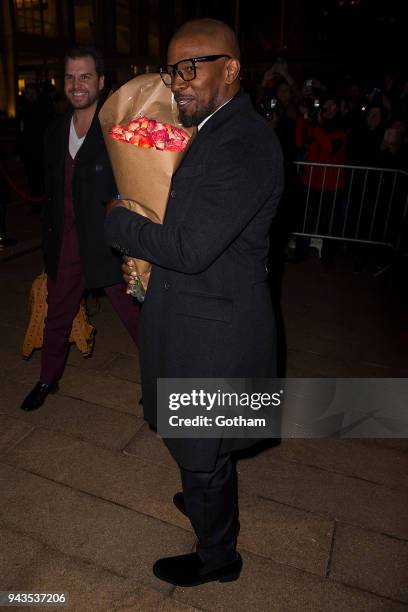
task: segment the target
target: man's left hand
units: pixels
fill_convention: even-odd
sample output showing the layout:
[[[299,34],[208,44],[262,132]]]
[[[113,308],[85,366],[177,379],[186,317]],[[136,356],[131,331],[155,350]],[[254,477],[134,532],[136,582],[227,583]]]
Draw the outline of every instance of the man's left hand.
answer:
[[[108,214],[115,208],[119,206],[123,206],[122,202],[120,199],[112,198],[112,199],[106,206],[106,214]]]

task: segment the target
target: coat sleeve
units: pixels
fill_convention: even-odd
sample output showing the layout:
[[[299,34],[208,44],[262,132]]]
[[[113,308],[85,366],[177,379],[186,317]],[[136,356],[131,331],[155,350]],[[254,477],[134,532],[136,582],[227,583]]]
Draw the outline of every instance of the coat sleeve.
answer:
[[[105,226],[105,237],[109,244],[123,253],[130,256],[143,259],[162,267],[185,273],[195,274],[205,270],[240,234],[265,204],[271,209],[271,219],[280,199],[283,181],[282,159],[279,147],[271,154],[243,157],[242,150],[242,142],[223,146],[217,148],[217,153],[207,167],[205,187],[182,220],[176,224],[166,223],[160,225],[153,223],[145,218],[122,207],[115,208],[107,218]]]

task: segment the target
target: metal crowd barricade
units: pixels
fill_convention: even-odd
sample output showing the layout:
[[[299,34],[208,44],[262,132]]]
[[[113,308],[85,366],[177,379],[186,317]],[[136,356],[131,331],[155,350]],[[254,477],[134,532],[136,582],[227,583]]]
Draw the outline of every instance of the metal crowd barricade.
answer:
[[[296,176],[289,176],[287,181],[291,211],[288,229],[290,233],[295,235],[387,246],[396,251],[405,251],[408,232],[407,222],[408,204],[408,172],[397,169],[315,163],[296,161],[294,164]]]

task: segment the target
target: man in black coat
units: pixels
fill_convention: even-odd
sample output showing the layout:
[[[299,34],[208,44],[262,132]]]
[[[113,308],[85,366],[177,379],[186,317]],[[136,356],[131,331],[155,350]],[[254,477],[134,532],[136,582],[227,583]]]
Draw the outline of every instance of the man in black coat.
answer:
[[[104,85],[102,61],[95,49],[78,47],[70,51],[65,58],[65,94],[73,109],[69,113],[52,124],[46,133],[45,146],[46,201],[44,215],[43,250],[47,275],[48,309],[45,325],[40,379],[20,407],[27,412],[40,407],[49,393],[55,390],[57,383],[63,372],[68,351],[69,339],[73,320],[77,313],[85,289],[103,288],[119,316],[136,343],[138,339],[138,320],[139,310],[127,293],[121,274],[121,258],[104,241],[103,230],[106,213],[106,205],[116,193],[115,182],[98,120],[99,101]]]
[[[159,226],[113,202],[106,223],[106,239],[123,252],[152,262],[153,266],[141,317],[140,352],[145,419],[155,426],[157,411],[166,407],[157,406],[156,383],[158,378],[204,378],[275,377],[275,323],[267,280],[268,233],[282,190],[283,176],[281,151],[274,133],[254,110],[247,95],[239,90],[240,53],[235,34],[222,22],[201,18],[184,24],[171,39],[168,52],[168,65],[161,69],[162,80],[172,89],[184,126],[198,125],[198,134],[174,177],[165,222]],[[180,467],[183,492],[175,495],[174,504],[190,518],[198,540],[195,553],[158,560],[152,571],[161,579],[180,586],[191,586],[214,580],[228,581],[238,578],[242,564],[236,545],[238,527],[231,451],[240,447],[242,442],[232,439],[167,439],[165,443]],[[131,260],[124,268],[127,279],[132,275]]]

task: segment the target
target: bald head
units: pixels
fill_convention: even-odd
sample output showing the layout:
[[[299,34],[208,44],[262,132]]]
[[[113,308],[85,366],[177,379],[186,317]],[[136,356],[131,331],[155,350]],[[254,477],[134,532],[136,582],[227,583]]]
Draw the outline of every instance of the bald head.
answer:
[[[199,41],[203,41],[207,40],[210,44],[218,49],[218,53],[225,53],[235,59],[240,60],[240,51],[237,38],[235,33],[226,23],[213,19],[204,18],[189,21],[184,24],[176,31],[171,40],[170,45],[174,41],[180,38],[194,38]]]
[[[235,34],[227,25],[222,22],[210,19],[198,19],[187,22],[177,30],[170,42],[168,50],[168,64],[166,69],[171,76],[171,88],[178,106],[180,119],[185,126],[197,125],[236,95],[240,88],[239,74],[240,70],[239,49]]]

